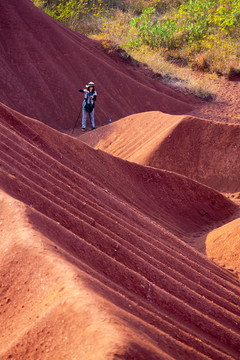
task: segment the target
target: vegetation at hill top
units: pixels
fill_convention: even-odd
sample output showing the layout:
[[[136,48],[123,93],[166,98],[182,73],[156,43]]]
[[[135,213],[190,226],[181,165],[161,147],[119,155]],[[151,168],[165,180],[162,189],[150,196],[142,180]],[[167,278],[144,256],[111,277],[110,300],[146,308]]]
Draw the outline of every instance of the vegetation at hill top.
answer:
[[[213,97],[213,90],[210,85],[211,81],[207,81],[218,75],[228,76],[240,72],[240,4],[239,0],[131,0],[32,0],[36,5],[64,24],[89,36],[100,39],[108,52],[120,48],[124,50],[123,55],[129,54],[133,58],[148,65],[152,70],[168,80],[203,98]],[[190,70],[201,70],[205,75],[199,78]]]

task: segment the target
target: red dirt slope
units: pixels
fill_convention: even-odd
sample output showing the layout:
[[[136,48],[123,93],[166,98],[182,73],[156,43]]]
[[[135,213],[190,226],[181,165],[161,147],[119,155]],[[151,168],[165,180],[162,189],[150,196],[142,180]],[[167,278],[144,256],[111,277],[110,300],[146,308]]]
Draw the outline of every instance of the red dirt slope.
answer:
[[[239,218],[209,233],[206,239],[206,250],[208,257],[213,259],[217,264],[235,272],[240,274],[240,220]]]
[[[136,114],[122,119],[115,123],[101,128],[96,131],[82,135],[81,140],[97,149],[101,149],[115,156],[141,164],[163,169],[170,170],[207,185],[221,192],[235,193],[240,191],[240,124],[227,124],[210,121],[188,116],[172,116],[158,112],[147,112],[149,113]]]
[[[1,224],[0,228],[1,240],[0,248],[1,252],[0,263],[1,291],[0,300],[1,318],[0,327],[1,332],[0,343],[0,359],[26,360],[31,359],[63,359],[102,360],[111,359],[114,353],[120,353],[126,336],[120,327],[118,319],[114,316],[109,314],[107,303],[87,288],[84,282],[84,276],[80,270],[76,271],[68,265],[67,261],[63,261],[52,252],[47,239],[33,228],[29,222],[27,215],[27,206],[13,199],[0,191],[0,214]]]
[[[217,266],[181,240],[181,236],[198,231],[205,231],[227,221],[239,208],[216,191],[176,174],[134,164],[93,149],[82,143],[2,106],[0,112],[0,185],[3,191],[26,204],[23,208],[24,215],[11,221],[9,215],[22,205],[2,195],[6,211],[1,211],[1,224],[2,246],[1,267],[4,291],[0,295],[2,307],[0,326],[2,332],[0,359],[51,359],[55,356],[61,360],[69,354],[79,359],[214,359],[218,360],[238,358],[240,346],[239,325],[240,320],[239,283],[233,275]],[[85,349],[91,349],[91,354],[81,355],[81,340]],[[87,322],[86,326],[79,322],[79,316]],[[98,346],[103,340],[103,347],[98,351]],[[111,330],[113,335],[104,340]],[[10,240],[6,234],[13,234]],[[90,315],[85,309],[92,309]]]
[[[37,8],[28,0],[1,0],[0,5],[0,22],[1,26],[0,39],[0,75],[1,79],[0,96],[0,101],[23,114],[33,117],[57,129],[69,129],[73,127],[81,107],[83,96],[77,90],[87,84],[90,80],[96,83],[98,93],[96,117],[97,126],[106,124],[111,117],[113,121],[129,114],[151,110],[159,110],[173,114],[181,114],[186,113],[194,109],[193,105],[194,99],[186,96],[168,87],[159,81],[148,78],[135,69],[116,62],[106,55],[100,44],[76,32],[72,31],[48,16]]]

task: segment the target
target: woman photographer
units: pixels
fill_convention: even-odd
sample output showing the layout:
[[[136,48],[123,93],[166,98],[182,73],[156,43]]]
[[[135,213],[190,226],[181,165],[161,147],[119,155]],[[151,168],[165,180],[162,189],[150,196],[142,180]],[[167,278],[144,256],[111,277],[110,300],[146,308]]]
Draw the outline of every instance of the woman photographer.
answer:
[[[97,93],[95,90],[95,85],[93,82],[89,82],[86,86],[86,89],[80,89],[77,91],[82,92],[83,92],[85,97],[83,102],[82,109],[82,131],[86,131],[86,122],[87,114],[88,112],[89,116],[91,128],[93,130],[95,129],[94,112],[95,103],[97,95]]]

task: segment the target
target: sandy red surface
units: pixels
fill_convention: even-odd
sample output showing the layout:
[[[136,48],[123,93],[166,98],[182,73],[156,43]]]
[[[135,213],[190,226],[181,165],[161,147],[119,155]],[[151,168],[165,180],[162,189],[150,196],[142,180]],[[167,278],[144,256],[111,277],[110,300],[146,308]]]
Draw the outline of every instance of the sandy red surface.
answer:
[[[208,359],[223,360],[238,359],[240,355],[240,291],[238,275],[239,267],[239,207],[237,200],[239,193],[239,126],[200,119],[186,114],[198,106],[198,102],[107,56],[99,45],[57,23],[37,9],[27,0],[14,1],[2,1],[0,5],[1,30],[0,37],[1,50],[0,139],[0,359],[37,360],[53,359],[102,360]],[[110,109],[116,111],[112,120],[120,120],[78,137],[78,128],[74,137],[67,134],[73,126],[72,114],[76,112],[80,97],[75,89],[89,81],[89,71],[95,79],[99,90],[98,113],[99,125],[104,125]],[[113,96],[110,103],[108,98],[109,88]]]
[[[1,165],[2,211],[1,216],[3,257],[2,262],[2,333],[1,358],[50,358],[57,351],[58,357],[97,358],[92,342],[103,344],[100,358],[123,353],[123,359],[141,358],[142,351],[147,351],[142,359],[169,358],[224,359],[237,357],[239,346],[239,284],[236,277],[216,265],[180,239],[186,235],[190,238],[226,222],[237,214],[238,207],[222,195],[214,190],[175,173],[145,167],[116,158],[101,151],[97,151],[79,141],[1,106]],[[96,324],[86,309],[90,305],[101,321]],[[109,338],[101,332],[102,320],[107,332],[116,333]],[[97,341],[91,337],[91,331],[96,332]],[[61,343],[63,338],[75,340]],[[85,355],[78,355],[81,347]],[[96,296],[103,298],[97,302]]]
[[[206,254],[216,262],[220,265],[230,270],[235,272],[240,273],[240,264],[239,260],[240,246],[240,224],[239,218],[219,228],[212,231],[207,235],[206,242]]]
[[[240,193],[240,124],[231,124],[203,119],[187,115],[183,116],[177,116],[167,115],[160,112],[147,112],[139,114],[131,115],[114,123],[102,127],[96,131],[83,134],[80,139],[97,149],[103,150],[115,156],[144,165],[176,172],[207,185],[219,191],[229,193]]]

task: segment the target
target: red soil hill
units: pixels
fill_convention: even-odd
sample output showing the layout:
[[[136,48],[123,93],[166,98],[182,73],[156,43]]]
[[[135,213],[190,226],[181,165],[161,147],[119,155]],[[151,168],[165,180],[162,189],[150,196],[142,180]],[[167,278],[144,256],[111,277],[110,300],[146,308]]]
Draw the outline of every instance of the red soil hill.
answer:
[[[115,120],[134,113],[152,110],[158,110],[173,114],[183,114],[193,110],[193,98],[189,98],[165,85],[160,81],[156,81],[145,76],[132,67],[115,61],[106,54],[99,43],[67,28],[50,17],[37,8],[28,0],[1,0],[0,5],[0,49],[1,53],[0,68],[1,85],[0,90],[0,101],[23,114],[37,119],[57,129],[69,129],[73,127],[82,104],[83,95],[78,92],[79,88],[84,87],[90,81],[95,81],[99,96],[97,100],[96,121],[97,126],[106,124],[110,118]]]
[[[44,124],[62,130],[72,128],[83,99],[77,90],[89,81],[95,81],[99,95],[97,103],[97,125],[104,125],[110,117],[114,120],[133,113],[149,110],[159,110],[173,114],[185,114],[193,109],[192,100],[160,83],[146,77],[131,66],[126,67],[107,56],[98,43],[66,28],[39,10],[28,0],[2,0],[0,4],[0,46],[1,50],[0,67],[1,82],[0,99],[3,103],[0,107],[0,288],[0,360],[65,359],[90,360],[149,360],[164,359],[229,360],[239,358],[240,288],[236,276],[218,266],[190,246],[195,244],[195,239],[237,217],[239,208],[220,193],[182,175],[129,162],[93,148],[78,140],[62,134]],[[187,137],[196,124],[203,143],[207,131],[199,120],[157,113],[131,117],[136,130],[142,129],[136,137],[134,129],[125,118],[126,128],[133,138],[127,138],[120,121],[91,133],[93,146],[99,142],[99,136],[106,138],[105,148],[117,145],[117,136],[123,142],[117,149],[128,157],[138,147],[137,161],[152,165],[162,157],[158,153],[160,146],[168,162],[168,153],[174,144],[175,156],[186,157],[186,150],[193,151],[192,142]],[[233,137],[237,139],[237,132],[228,128],[225,141]],[[181,149],[181,133],[186,135],[186,147]],[[28,118],[20,113],[37,118],[42,122]],[[112,132],[120,125],[121,132]],[[213,242],[219,236],[214,233]],[[234,151],[230,143],[229,150]]]
[[[225,124],[201,119],[190,116],[172,116],[158,112],[146,112],[148,113],[137,114],[124,118],[113,124],[101,128],[94,132],[85,134],[81,136],[81,140],[97,149],[101,149],[115,156],[141,164],[176,172],[202,183],[222,192],[235,193],[240,191],[240,125],[236,124]]]
[[[181,240],[181,236],[215,227],[227,221],[238,210],[237,206],[216,191],[176,174],[133,164],[92,148],[75,139],[59,133],[43,124],[18,114],[3,105],[0,110],[0,187],[8,194],[24,203],[25,219],[9,217],[19,205],[8,199],[1,202],[6,210],[1,212],[1,234],[12,234],[3,238],[1,275],[4,291],[0,293],[1,305],[1,346],[0,359],[51,359],[57,354],[57,359],[63,359],[68,355],[80,359],[208,359],[224,360],[238,358],[240,345],[239,326],[240,319],[239,284],[232,274],[220,268]],[[106,337],[112,330],[113,338]],[[82,346],[86,353],[82,355]],[[103,341],[103,348],[98,348]]]
[[[239,218],[223,226],[212,231],[207,235],[206,242],[206,252],[208,257],[214,260],[217,264],[237,273],[240,274],[240,220]]]

